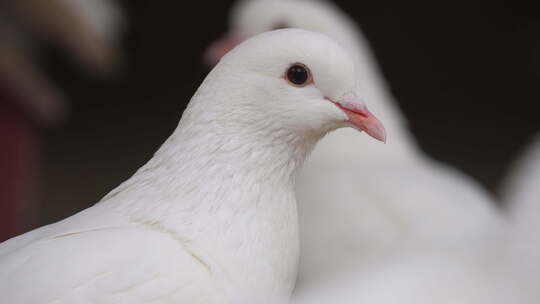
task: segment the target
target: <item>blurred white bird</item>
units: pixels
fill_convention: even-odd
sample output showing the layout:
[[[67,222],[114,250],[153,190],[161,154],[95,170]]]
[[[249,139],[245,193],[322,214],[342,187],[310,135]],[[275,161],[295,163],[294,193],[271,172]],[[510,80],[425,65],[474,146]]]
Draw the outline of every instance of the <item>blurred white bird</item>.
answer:
[[[46,121],[57,120],[62,111],[64,104],[62,93],[40,72],[35,63],[35,38],[45,43],[57,46],[82,64],[89,72],[96,72],[103,75],[114,71],[119,63],[120,55],[118,43],[125,23],[123,15],[113,0],[27,0],[25,1],[10,1],[0,4],[0,57],[0,78],[10,85],[21,103],[22,108],[30,113],[33,118]]]
[[[520,281],[515,281],[505,267],[501,267],[501,262],[504,258],[504,254],[493,253],[487,260],[484,256],[477,256],[466,250],[457,253],[455,248],[436,248],[432,246],[423,247],[416,243],[414,248],[402,249],[380,263],[342,273],[331,281],[321,282],[309,289],[305,288],[296,293],[293,303],[298,304],[357,303],[392,304],[509,304],[533,304],[538,303],[522,285]]]
[[[293,188],[295,175],[308,153],[322,136],[333,129],[348,126],[363,130],[374,137],[384,141],[384,128],[359,99],[355,66],[347,52],[325,35],[301,30],[282,30],[259,35],[238,46],[215,67],[195,93],[177,128],[149,162],[96,205],[62,221],[19,236],[0,245],[0,294],[4,303],[287,303],[295,281],[299,248],[296,206]]]
[[[280,0],[249,0],[239,2],[234,8],[230,17],[230,33],[210,47],[205,57],[208,62],[215,62],[236,42],[263,31],[284,27],[294,27],[322,32],[336,39],[354,56],[359,73],[358,79],[364,98],[370,102],[371,107],[384,122],[390,136],[386,146],[373,144],[349,130],[339,130],[325,137],[313,152],[298,180],[297,193],[301,232],[301,253],[298,292],[303,292],[303,288],[323,285],[335,276],[342,276],[385,261],[386,256],[414,244],[431,244],[459,250],[464,247],[475,247],[479,252],[489,251],[497,242],[506,225],[493,203],[493,198],[475,181],[454,169],[434,161],[419,150],[407,128],[406,122],[383,79],[368,45],[355,23],[335,6],[324,1]]]
[[[22,1],[0,1],[0,102],[0,135],[0,146],[4,147],[0,163],[0,241],[21,231],[29,220],[35,197],[33,181],[38,165],[39,143],[35,125],[41,126],[58,123],[64,119],[68,107],[63,93],[39,67],[40,51],[39,45],[43,44],[55,46],[77,61],[89,72],[103,76],[113,73],[121,63],[119,47],[119,39],[125,23],[121,11],[115,4],[115,0],[26,0]]]
[[[514,271],[515,279],[520,280],[523,285],[529,287],[531,291],[535,294],[537,301],[540,301],[540,208],[540,138],[538,134],[525,149],[521,156],[517,159],[511,168],[501,187],[501,192],[504,203],[509,213],[512,229],[509,235],[509,242],[513,245],[509,248],[511,269]]]

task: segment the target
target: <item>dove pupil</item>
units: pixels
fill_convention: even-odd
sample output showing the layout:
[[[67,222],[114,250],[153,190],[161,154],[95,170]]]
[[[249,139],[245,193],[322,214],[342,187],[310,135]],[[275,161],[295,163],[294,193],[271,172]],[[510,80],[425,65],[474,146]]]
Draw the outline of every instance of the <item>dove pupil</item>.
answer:
[[[308,80],[309,76],[308,72],[305,67],[299,65],[295,65],[291,67],[290,67],[287,74],[288,80],[297,85],[299,85],[303,84]]]

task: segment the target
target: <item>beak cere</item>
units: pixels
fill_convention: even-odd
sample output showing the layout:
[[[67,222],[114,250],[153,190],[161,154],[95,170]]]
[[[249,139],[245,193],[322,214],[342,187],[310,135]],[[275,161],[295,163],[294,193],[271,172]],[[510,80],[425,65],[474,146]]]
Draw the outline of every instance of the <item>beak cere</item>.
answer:
[[[356,128],[365,132],[372,137],[382,142],[386,142],[386,133],[385,129],[383,125],[367,108],[364,104],[360,102],[355,102],[348,101],[344,102],[333,102],[337,106],[344,111],[348,118],[348,122]]]
[[[206,51],[204,55],[204,59],[205,63],[211,66],[215,65],[225,54],[231,50],[243,40],[235,37],[225,36],[214,42],[210,46]]]

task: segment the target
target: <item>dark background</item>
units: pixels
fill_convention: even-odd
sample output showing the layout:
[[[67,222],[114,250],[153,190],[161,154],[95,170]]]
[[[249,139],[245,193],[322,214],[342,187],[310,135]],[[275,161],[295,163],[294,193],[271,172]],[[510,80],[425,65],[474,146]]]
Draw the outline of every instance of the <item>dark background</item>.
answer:
[[[454,1],[439,1],[366,0],[349,2],[335,1],[360,24],[371,42],[385,74],[423,149],[433,157],[461,168],[495,191],[510,162],[540,125],[538,119],[540,52],[540,19],[534,6],[516,2],[499,2],[458,4]],[[40,186],[42,197],[38,212],[40,224],[60,219],[94,203],[128,177],[145,162],[174,129],[185,106],[208,71],[202,64],[201,55],[207,45],[227,30],[227,12],[233,1],[125,0],[123,5],[127,11],[130,27],[125,39],[126,64],[122,74],[108,82],[82,77],[60,52],[50,51],[53,59],[44,64],[72,100],[72,115],[63,126],[43,130],[43,163]]]

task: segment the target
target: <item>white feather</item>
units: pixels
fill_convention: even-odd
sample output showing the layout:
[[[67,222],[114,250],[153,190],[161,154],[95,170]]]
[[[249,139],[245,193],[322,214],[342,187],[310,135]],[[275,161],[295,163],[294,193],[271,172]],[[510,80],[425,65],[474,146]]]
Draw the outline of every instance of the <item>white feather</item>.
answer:
[[[430,246],[424,247],[418,244],[414,244],[414,248],[403,248],[388,255],[378,263],[360,267],[348,272],[344,272],[330,281],[321,282],[310,289],[303,289],[296,293],[293,302],[300,304],[347,303],[402,304],[505,304],[509,303],[522,304],[531,304],[535,303],[524,288],[500,265],[500,260],[494,258],[504,256],[493,253],[492,258],[488,259],[483,255],[476,255],[472,252],[465,249],[457,253],[453,247],[447,248]]]
[[[508,239],[512,245],[510,248],[510,264],[515,276],[516,280],[520,280],[523,285],[529,287],[531,291],[535,294],[537,301],[540,301],[540,237],[538,233],[540,228],[540,139],[537,135],[526,148],[518,160],[515,161],[502,185],[501,189],[503,201],[507,208],[511,219],[512,229]]]

